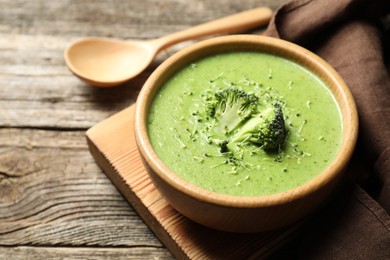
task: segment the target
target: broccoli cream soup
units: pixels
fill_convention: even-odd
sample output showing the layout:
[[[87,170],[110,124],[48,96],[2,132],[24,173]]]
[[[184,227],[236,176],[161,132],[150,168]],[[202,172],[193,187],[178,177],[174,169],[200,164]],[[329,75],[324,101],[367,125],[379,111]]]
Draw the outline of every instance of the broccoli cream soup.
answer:
[[[336,101],[325,85],[317,76],[298,64],[276,56],[253,52],[231,52],[208,57],[193,63],[179,71],[163,86],[154,99],[148,119],[148,131],[153,147],[163,162],[178,175],[190,182],[205,189],[220,193],[241,196],[271,195],[294,188],[310,180],[327,167],[335,156],[338,149],[342,131],[341,115]]]

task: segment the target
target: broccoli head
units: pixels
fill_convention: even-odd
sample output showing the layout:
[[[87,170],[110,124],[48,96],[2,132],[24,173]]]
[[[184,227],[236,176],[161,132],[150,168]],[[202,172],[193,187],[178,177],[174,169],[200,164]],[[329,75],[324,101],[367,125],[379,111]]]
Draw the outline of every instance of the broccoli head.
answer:
[[[232,151],[236,150],[239,145],[246,144],[252,144],[257,145],[266,151],[277,151],[284,143],[287,135],[281,103],[277,101],[266,99],[262,100],[254,94],[249,94],[242,90],[237,88],[227,88],[208,97],[207,109],[208,115],[216,120],[218,124],[218,130],[225,134],[227,139],[220,144],[221,152]]]

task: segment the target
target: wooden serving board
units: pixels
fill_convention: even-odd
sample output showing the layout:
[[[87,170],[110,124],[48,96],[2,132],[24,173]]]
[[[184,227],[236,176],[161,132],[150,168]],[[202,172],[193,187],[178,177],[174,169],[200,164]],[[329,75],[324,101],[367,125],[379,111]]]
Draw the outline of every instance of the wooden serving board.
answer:
[[[200,225],[186,218],[172,208],[161,195],[151,181],[143,165],[135,143],[135,138],[133,132],[133,124],[134,104],[126,109],[101,122],[87,131],[86,135],[90,151],[98,164],[132,206],[160,240],[177,259],[256,259],[265,257],[274,251],[299,232],[300,223],[277,231],[263,233],[245,234],[240,234],[217,231]]]

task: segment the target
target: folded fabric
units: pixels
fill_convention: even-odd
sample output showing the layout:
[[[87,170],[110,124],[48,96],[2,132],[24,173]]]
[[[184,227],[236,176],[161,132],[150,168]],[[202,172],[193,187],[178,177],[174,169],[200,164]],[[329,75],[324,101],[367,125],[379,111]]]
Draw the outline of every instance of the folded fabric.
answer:
[[[353,94],[358,108],[359,118],[359,132],[358,145],[347,173],[350,180],[341,190],[336,199],[332,201],[313,218],[304,231],[302,237],[294,245],[294,249],[289,252],[300,259],[390,259],[390,119],[390,80],[384,57],[384,45],[383,39],[384,31],[379,28],[379,18],[390,13],[390,1],[380,0],[298,0],[287,3],[278,9],[265,33],[266,35],[283,39],[296,43],[316,53],[332,65],[344,79]]]

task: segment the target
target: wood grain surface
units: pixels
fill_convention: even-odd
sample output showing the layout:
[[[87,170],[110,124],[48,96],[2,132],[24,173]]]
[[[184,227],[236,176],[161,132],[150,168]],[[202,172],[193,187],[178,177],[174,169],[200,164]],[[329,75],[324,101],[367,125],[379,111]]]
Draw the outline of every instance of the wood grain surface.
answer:
[[[132,81],[112,89],[91,88],[72,75],[64,64],[63,50],[72,41],[83,36],[105,36],[126,39],[151,39],[210,20],[259,6],[278,7],[285,0],[246,0],[238,1],[220,0],[214,1],[198,0],[194,1],[176,0],[159,1],[155,0],[141,1],[72,1],[56,0],[50,1],[0,0],[0,224],[0,259],[152,259],[165,259],[173,257],[143,222],[102,171],[97,166],[89,152],[85,139],[85,131],[99,122],[134,103],[140,88],[155,67],[171,54],[190,43],[179,44],[159,54],[154,63],[143,73]]]

